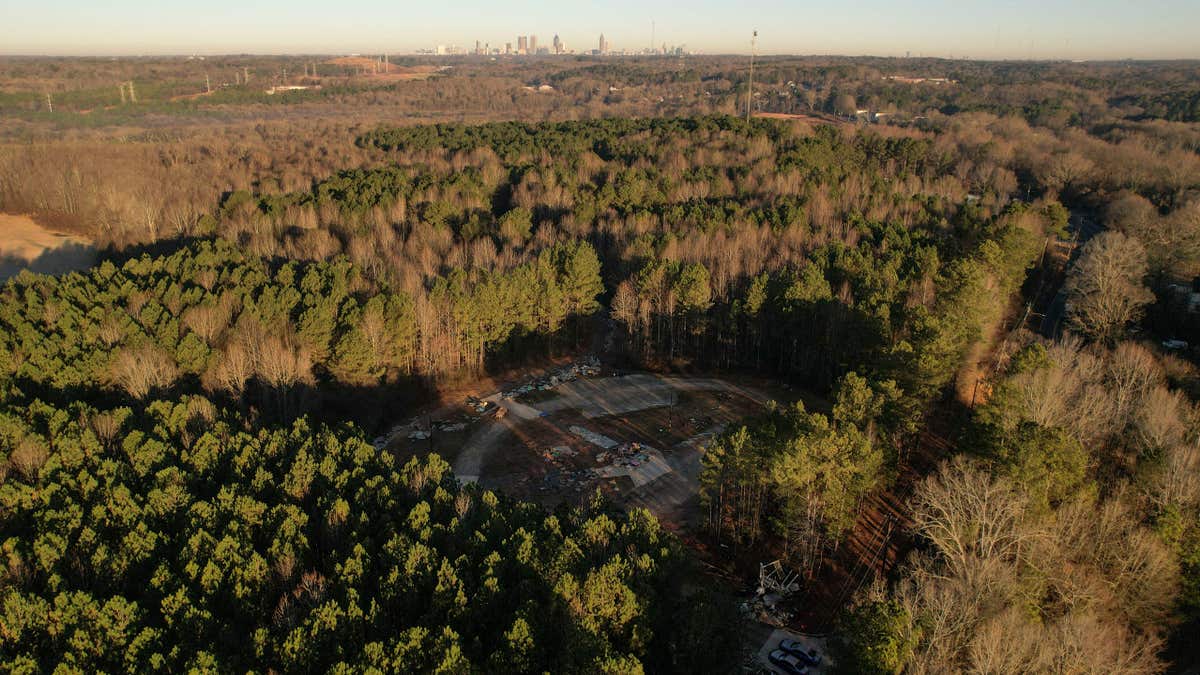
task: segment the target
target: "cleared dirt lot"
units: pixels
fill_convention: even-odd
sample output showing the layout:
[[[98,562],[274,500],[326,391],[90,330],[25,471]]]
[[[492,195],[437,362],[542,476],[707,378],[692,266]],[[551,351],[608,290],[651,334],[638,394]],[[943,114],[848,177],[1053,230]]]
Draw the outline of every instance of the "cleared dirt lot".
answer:
[[[38,273],[57,274],[89,267],[95,261],[95,250],[89,241],[79,237],[58,233],[40,225],[27,215],[0,214],[0,283],[26,269]]]

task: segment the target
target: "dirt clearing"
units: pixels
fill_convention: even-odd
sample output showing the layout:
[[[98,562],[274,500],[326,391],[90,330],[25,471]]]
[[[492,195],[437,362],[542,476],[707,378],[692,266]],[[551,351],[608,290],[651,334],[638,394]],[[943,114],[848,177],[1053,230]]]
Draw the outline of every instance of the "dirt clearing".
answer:
[[[38,273],[57,274],[86,268],[94,264],[96,252],[90,241],[79,237],[58,233],[38,224],[30,216],[20,215],[0,214],[0,283],[27,269]]]
[[[724,426],[760,412],[771,397],[761,390],[718,378],[665,377],[647,373],[615,374],[592,365],[575,364],[555,369],[529,383],[481,398],[468,398],[462,409],[443,420],[421,420],[396,432],[386,444],[400,455],[420,455],[434,450],[450,461],[458,478],[552,507],[565,502],[574,504],[598,489],[618,504],[649,509],[673,529],[692,529],[700,523],[698,493],[703,451]]]

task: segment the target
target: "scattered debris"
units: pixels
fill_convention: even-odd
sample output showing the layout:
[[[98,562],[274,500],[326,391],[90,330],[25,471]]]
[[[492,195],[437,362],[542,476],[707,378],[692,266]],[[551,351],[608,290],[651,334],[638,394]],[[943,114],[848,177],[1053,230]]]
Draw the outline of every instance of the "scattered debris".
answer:
[[[563,383],[574,381],[582,377],[594,377],[600,375],[599,361],[597,357],[593,355],[582,360],[549,371],[540,377],[528,379],[520,385],[501,392],[501,396],[506,399],[511,400],[540,391],[548,391]]]
[[[542,484],[539,488],[540,491],[570,489],[579,493],[596,477],[592,470],[585,469],[576,471],[560,470],[550,470],[543,478]]]
[[[780,597],[770,593],[766,596],[758,596],[741,603],[739,609],[743,615],[769,625],[778,626],[787,626],[793,618],[793,614],[783,609],[782,605],[778,601]],[[767,601],[768,597],[773,600],[769,605]]]

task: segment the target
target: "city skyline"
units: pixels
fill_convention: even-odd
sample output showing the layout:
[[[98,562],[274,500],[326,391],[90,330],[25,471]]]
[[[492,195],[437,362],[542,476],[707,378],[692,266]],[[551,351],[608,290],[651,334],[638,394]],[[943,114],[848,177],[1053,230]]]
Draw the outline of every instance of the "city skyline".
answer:
[[[772,1],[742,7],[700,0],[686,11],[655,0],[571,6],[539,1],[500,6],[472,1],[451,6],[401,7],[376,0],[364,0],[353,16],[331,15],[326,4],[265,0],[248,4],[217,0],[199,8],[142,0],[115,0],[102,6],[80,0],[51,0],[42,3],[6,4],[0,32],[0,54],[89,55],[388,52],[402,55],[453,43],[469,50],[476,40],[501,48],[518,35],[541,36],[539,46],[547,46],[552,35],[579,53],[591,53],[603,33],[614,51],[635,52],[667,43],[701,53],[749,53],[751,30],[759,29],[759,54],[915,55],[987,59],[1061,58],[1106,59],[1200,58],[1200,43],[1192,34],[1200,19],[1200,3],[1160,0],[1136,6],[1117,0],[1102,0],[1085,4],[1063,0],[1015,0],[1002,6],[930,1],[901,6],[876,0],[864,0],[852,7],[791,4]]]
[[[444,56],[463,55],[486,56],[531,56],[540,55],[555,56],[584,55],[684,55],[690,53],[684,45],[661,43],[651,46],[636,48],[614,48],[602,32],[593,46],[584,46],[577,49],[570,46],[556,32],[550,45],[539,44],[537,34],[519,35],[515,36],[515,43],[508,40],[498,43],[476,39],[473,47],[462,46],[455,44],[440,44],[416,50],[415,54]]]

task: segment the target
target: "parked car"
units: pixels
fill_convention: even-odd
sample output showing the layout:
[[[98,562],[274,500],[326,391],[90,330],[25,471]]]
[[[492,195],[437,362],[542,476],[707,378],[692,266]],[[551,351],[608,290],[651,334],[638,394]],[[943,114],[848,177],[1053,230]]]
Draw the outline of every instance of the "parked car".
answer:
[[[771,663],[782,671],[791,675],[807,675],[808,671],[806,662],[794,655],[781,649],[771,651],[768,657]]]
[[[821,655],[816,649],[808,648],[806,649],[804,644],[799,641],[790,639],[784,639],[779,644],[779,649],[784,651],[802,660],[806,665],[814,667],[818,666],[821,661]]]

